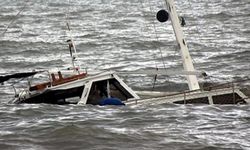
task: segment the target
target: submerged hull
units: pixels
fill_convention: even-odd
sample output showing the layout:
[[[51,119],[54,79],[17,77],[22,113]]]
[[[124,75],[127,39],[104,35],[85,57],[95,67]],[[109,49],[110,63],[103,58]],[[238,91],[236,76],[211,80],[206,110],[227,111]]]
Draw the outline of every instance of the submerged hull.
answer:
[[[124,104],[128,106],[139,105],[152,105],[168,103],[181,104],[213,104],[222,105],[229,104],[227,105],[242,104],[250,104],[250,100],[248,96],[247,96],[238,88],[221,88],[223,89],[218,89],[207,91],[191,91],[174,94],[169,95],[165,96],[161,96],[152,98],[139,99],[127,99],[123,97],[119,96],[115,97],[120,99]],[[81,98],[83,90],[84,90],[84,86],[80,87],[61,90],[47,90],[39,94],[35,94],[28,98],[24,99],[19,99],[14,102],[16,103],[38,103],[59,104],[61,105],[66,104],[78,104]],[[102,98],[95,99],[100,95],[90,95],[86,104],[99,105]],[[72,97],[77,97],[78,100],[74,101],[68,101],[67,99],[74,98]]]
[[[25,90],[20,92],[18,96],[12,103],[38,103],[59,104],[91,104],[96,105],[101,104],[103,99],[112,98],[116,98],[121,101],[125,101],[135,99],[139,99],[139,96],[130,88],[113,72],[106,72],[95,75],[89,75],[88,77],[61,84],[44,88],[41,90],[36,90],[29,88],[29,90]]]
[[[124,104],[129,105],[151,105],[168,103],[183,104],[219,104],[217,105],[224,104],[230,104],[228,105],[237,104],[250,104],[250,100],[248,96],[247,96],[238,88],[224,88],[220,89],[217,89],[209,91],[192,91],[179,93],[166,96],[156,97],[158,98],[141,99],[128,101]]]

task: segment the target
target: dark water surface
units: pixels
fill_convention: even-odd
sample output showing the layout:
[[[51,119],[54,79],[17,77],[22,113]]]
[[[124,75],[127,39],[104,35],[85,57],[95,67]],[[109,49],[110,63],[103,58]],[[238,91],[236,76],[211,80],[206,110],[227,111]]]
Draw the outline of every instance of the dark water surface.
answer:
[[[155,20],[155,13],[164,7],[164,0],[69,0],[49,0],[45,1],[39,0],[30,1],[20,0],[0,0],[0,73],[30,71],[36,69],[44,70],[53,68],[64,69],[70,66],[70,59],[66,41],[69,37],[66,31],[66,17],[67,11],[79,55],[80,65],[91,71],[108,69],[120,71],[130,71],[156,67],[165,68],[170,71],[183,69],[170,22],[165,24],[159,23]],[[29,105],[11,105],[6,103],[12,98],[13,90],[8,83],[0,87],[0,149],[36,149],[41,150],[52,149],[145,149],[149,150],[154,149],[250,149],[250,107],[248,106],[164,105],[141,107],[113,107],[79,106]],[[183,29],[197,70],[204,70],[211,76],[209,81],[218,82],[232,81],[238,79],[249,78],[250,70],[249,64],[250,60],[250,0],[245,0],[180,0],[176,1],[178,11],[186,18],[187,26]],[[168,78],[164,76],[159,76],[156,83],[157,90],[166,91],[181,90],[186,88],[185,79],[181,76],[175,76]],[[152,86],[153,76],[123,75],[124,80],[134,89],[150,90]],[[15,16],[25,5],[27,5],[19,16]],[[7,33],[2,34],[8,26]],[[9,25],[13,18],[17,19]]]

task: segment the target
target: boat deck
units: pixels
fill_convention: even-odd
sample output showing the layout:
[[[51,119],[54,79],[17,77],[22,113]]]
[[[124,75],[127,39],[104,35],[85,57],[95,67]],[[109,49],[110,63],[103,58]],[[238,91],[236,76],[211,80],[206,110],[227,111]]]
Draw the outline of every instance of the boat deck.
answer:
[[[243,104],[250,103],[250,99],[237,87],[233,86],[229,88],[227,88],[215,89],[207,91],[202,91],[198,90],[194,91],[189,91],[168,95],[155,98],[141,99],[126,101],[125,104],[128,105],[143,105],[162,104],[166,103],[187,104]]]

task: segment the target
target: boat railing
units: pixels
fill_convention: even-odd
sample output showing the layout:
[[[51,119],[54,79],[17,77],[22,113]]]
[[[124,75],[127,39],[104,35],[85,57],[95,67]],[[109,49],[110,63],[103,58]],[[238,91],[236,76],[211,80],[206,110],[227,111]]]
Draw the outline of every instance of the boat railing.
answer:
[[[78,79],[81,79],[87,76],[87,74],[85,73],[78,74],[76,75],[72,75],[68,77],[63,77],[61,72],[60,71],[56,72],[58,73],[57,76],[58,76],[57,78],[55,73],[50,73],[48,70],[47,73],[48,71],[49,80],[48,82],[44,82],[39,84],[33,85],[35,86],[30,86],[29,89],[30,91],[41,90],[42,90],[48,87],[52,87],[55,86],[69,82],[74,81]]]

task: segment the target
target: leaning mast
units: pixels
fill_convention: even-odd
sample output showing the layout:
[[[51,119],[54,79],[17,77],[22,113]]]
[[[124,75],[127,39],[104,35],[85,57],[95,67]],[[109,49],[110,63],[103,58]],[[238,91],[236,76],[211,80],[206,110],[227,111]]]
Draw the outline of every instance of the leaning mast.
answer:
[[[165,0],[172,25],[176,38],[177,41],[180,48],[180,51],[182,59],[184,70],[188,72],[195,72],[195,71],[191,56],[190,56],[186,41],[185,40],[182,28],[181,27],[180,19],[179,18],[174,4],[174,0]],[[188,75],[186,76],[188,81],[189,90],[196,90],[200,89],[197,77],[196,75]]]

